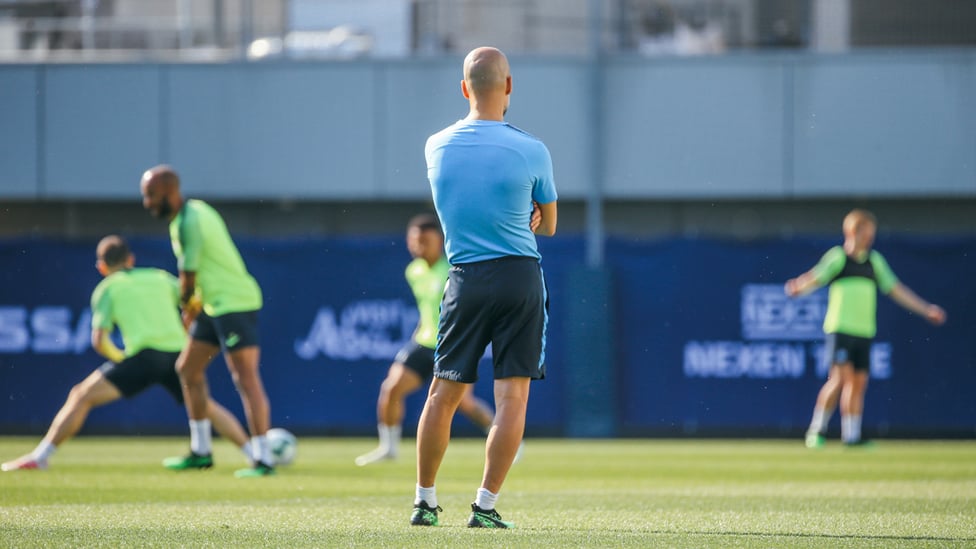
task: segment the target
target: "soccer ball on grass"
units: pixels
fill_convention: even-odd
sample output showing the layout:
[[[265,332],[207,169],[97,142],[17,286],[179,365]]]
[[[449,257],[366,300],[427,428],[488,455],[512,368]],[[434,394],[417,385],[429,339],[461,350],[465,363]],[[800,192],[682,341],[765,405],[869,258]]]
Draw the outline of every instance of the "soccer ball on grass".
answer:
[[[275,465],[282,466],[291,464],[294,460],[297,452],[297,439],[292,433],[285,429],[281,428],[272,428],[267,431],[266,438],[271,450],[272,455],[275,461]]]

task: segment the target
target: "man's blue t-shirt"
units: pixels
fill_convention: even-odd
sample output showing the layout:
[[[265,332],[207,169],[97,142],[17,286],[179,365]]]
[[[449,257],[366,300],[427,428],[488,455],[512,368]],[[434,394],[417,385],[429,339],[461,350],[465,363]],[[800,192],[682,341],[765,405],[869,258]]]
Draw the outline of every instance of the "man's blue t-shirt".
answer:
[[[535,237],[529,226],[533,202],[548,204],[557,200],[550,153],[540,140],[504,122],[477,120],[462,120],[428,138],[425,150],[429,179],[436,209],[445,233],[445,250],[450,264],[462,264],[508,256],[522,256],[540,258]]]

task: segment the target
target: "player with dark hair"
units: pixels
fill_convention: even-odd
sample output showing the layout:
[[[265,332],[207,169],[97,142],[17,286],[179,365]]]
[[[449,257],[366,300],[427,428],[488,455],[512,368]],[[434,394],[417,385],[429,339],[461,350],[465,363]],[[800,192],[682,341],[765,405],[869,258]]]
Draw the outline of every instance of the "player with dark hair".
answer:
[[[548,299],[535,234],[551,236],[556,231],[557,197],[549,151],[540,140],[504,122],[513,84],[507,57],[497,48],[483,47],[472,50],[464,59],[461,91],[469,103],[469,115],[427,139],[425,153],[434,204],[444,229],[446,253],[451,266],[441,309],[433,379],[417,429],[417,481],[411,525],[438,525],[438,508],[435,480],[450,439],[451,421],[468,385],[476,382],[478,364],[489,343],[492,347],[496,417],[486,442],[486,458],[481,485],[472,504],[468,527],[509,528],[514,525],[501,519],[495,507],[498,494],[520,446],[524,432],[530,380],[545,378],[545,335],[548,318]]]
[[[432,214],[419,214],[409,221],[406,234],[407,249],[414,259],[406,266],[405,276],[415,298],[419,314],[418,324],[409,342],[398,352],[381,387],[377,403],[379,446],[372,451],[356,458],[355,463],[362,466],[382,460],[396,459],[404,413],[404,399],[433,376],[434,358],[440,304],[448,274],[449,265],[443,253],[444,238],[438,218]],[[493,421],[493,412],[485,402],[473,395],[473,385],[469,385],[459,405],[459,411],[487,433]]]
[[[134,268],[135,260],[123,238],[111,234],[98,243],[96,268],[105,277],[96,287],[91,297],[92,323],[91,341],[95,350],[109,360],[72,388],[65,403],[55,417],[46,435],[32,452],[0,466],[3,471],[45,469],[58,446],[75,435],[82,427],[91,409],[113,402],[123,397],[131,398],[154,384],[161,385],[178,403],[183,404],[183,395],[175,364],[186,339],[178,308],[178,280],[168,272],[153,268]],[[232,441],[250,457],[250,445],[243,428],[235,417],[211,398],[206,403],[206,414],[219,434]],[[110,336],[116,325],[123,337],[124,351],[117,348]]]
[[[875,216],[866,210],[854,209],[843,220],[844,244],[829,249],[811,270],[786,282],[784,291],[791,297],[807,294],[829,284],[828,306],[823,326],[826,337],[825,355],[831,364],[828,378],[819,393],[805,441],[807,447],[818,448],[824,445],[827,425],[840,397],[842,440],[846,446],[860,446],[866,443],[860,433],[865,394],[870,372],[870,349],[876,330],[876,312],[877,292],[881,291],[907,310],[919,315],[935,325],[943,324],[947,316],[943,309],[922,299],[898,280],[881,254],[872,248],[877,226]]]
[[[236,471],[235,475],[242,478],[267,476],[274,473],[273,460],[265,435],[270,426],[270,407],[259,372],[260,350],[258,335],[258,312],[263,306],[261,289],[250,274],[220,214],[206,202],[184,198],[181,193],[179,176],[170,166],[160,165],[145,171],[140,183],[144,206],[153,216],[167,221],[173,249],[178,261],[180,288],[180,301],[191,336],[177,363],[177,370],[182,381],[191,432],[190,453],[183,458],[170,458],[164,462],[165,467],[176,470],[208,468],[212,466],[210,424],[205,412],[209,392],[205,373],[210,362],[221,350],[241,398],[252,439],[253,467]]]

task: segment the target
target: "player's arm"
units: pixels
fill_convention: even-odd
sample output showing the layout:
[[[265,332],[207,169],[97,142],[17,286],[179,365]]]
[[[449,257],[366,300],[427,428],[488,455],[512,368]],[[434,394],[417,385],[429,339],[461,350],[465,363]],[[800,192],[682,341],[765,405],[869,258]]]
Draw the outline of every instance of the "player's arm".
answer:
[[[196,273],[189,271],[180,271],[179,276],[179,302],[182,313],[182,317],[184,328],[188,328],[192,323],[200,312],[203,307],[199,298],[196,294]]]
[[[944,323],[946,319],[946,313],[940,306],[927,302],[916,294],[909,288],[900,282],[897,282],[892,288],[888,294],[895,302],[906,309],[923,317],[929,322],[935,325],[940,325]]]
[[[791,297],[803,296],[809,294],[830,282],[842,270],[846,260],[846,254],[840,246],[835,246],[826,252],[814,267],[800,275],[787,281],[784,286],[785,294]]]
[[[557,219],[557,202],[558,196],[555,188],[551,156],[545,145],[540,142],[539,147],[531,157],[531,161],[536,178],[533,183],[532,196],[533,211],[530,217],[530,228],[534,235],[552,236],[556,233]]]
[[[540,204],[533,201],[533,210],[530,222],[530,228],[534,234],[546,236],[552,236],[555,234],[557,222],[557,204],[555,201],[547,204]]]
[[[102,328],[93,328],[91,335],[91,342],[94,349],[102,356],[115,363],[119,363],[123,361],[125,357],[124,352],[115,345],[110,336],[110,331]]]
[[[789,297],[794,297],[806,295],[818,289],[822,286],[817,277],[813,269],[789,280],[785,283],[784,291]]]

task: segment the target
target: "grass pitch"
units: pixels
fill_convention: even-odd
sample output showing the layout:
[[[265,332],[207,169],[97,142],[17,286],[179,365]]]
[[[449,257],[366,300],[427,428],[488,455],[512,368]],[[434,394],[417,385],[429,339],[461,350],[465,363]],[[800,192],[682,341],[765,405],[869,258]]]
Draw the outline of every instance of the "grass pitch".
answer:
[[[183,452],[187,442],[181,438],[79,438],[60,448],[47,471],[0,472],[0,547],[533,547],[967,547],[976,547],[976,441],[924,442],[881,441],[874,449],[844,450],[835,442],[819,452],[805,449],[801,441],[599,440],[528,440],[524,458],[512,469],[499,501],[501,515],[519,526],[508,532],[465,528],[483,464],[483,440],[453,440],[438,480],[441,527],[431,528],[409,526],[415,478],[412,440],[404,443],[400,460],[356,468],[352,459],[374,447],[371,439],[301,438],[297,462],[269,479],[234,479],[232,471],[244,465],[242,456],[225,441],[215,442],[217,465],[213,470],[176,473],[161,469],[160,459]],[[33,448],[35,438],[0,437],[0,461],[13,458]]]

